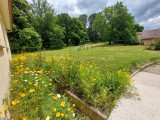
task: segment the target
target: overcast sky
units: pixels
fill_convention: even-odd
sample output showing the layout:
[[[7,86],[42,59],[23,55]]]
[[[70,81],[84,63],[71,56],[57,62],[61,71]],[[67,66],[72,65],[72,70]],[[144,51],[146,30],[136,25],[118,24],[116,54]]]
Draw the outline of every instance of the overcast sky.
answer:
[[[85,14],[89,15],[93,13],[96,13],[100,11],[104,8],[108,6],[110,6],[116,4],[116,2],[121,1],[122,1],[127,8],[128,8],[130,13],[135,17],[135,21],[141,25],[145,26],[145,30],[151,29],[160,28],[160,0],[48,0],[48,2],[52,4],[55,9],[56,14],[62,13],[66,13],[67,12],[70,16],[74,17],[78,17],[81,14]],[[27,0],[30,1],[32,0]]]

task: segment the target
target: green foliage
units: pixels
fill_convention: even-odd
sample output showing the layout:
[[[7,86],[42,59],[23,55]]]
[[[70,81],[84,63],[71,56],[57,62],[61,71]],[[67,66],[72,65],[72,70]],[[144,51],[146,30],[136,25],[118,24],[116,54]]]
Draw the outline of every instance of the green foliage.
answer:
[[[137,22],[134,26],[134,28],[136,31],[137,32],[142,32],[144,29],[144,27],[139,25]]]
[[[93,23],[95,19],[96,15],[96,13],[92,13],[94,14],[91,14],[88,18],[89,23],[88,34],[90,41],[95,42],[99,41],[98,40],[98,35],[96,31],[96,30],[93,29]]]
[[[109,7],[106,7],[103,11],[98,13],[94,22],[94,28],[98,33],[98,34],[103,41],[109,41],[109,44],[111,44],[111,41],[118,41],[118,43],[124,43],[129,44],[127,43],[131,43],[134,41],[130,42],[127,41],[131,41],[133,37],[136,38],[136,31],[134,30],[135,20],[134,22],[134,18],[129,12],[128,14],[128,10],[126,6],[124,6],[122,2],[116,2],[118,3],[113,6]]]
[[[34,29],[30,23],[30,19],[32,16],[32,15],[29,10],[30,10],[30,8],[26,0],[13,0],[13,32],[8,34],[11,50],[13,52],[21,51],[22,50],[26,50],[23,48],[31,48],[29,47],[39,48],[41,47],[41,40],[39,35]],[[31,49],[30,51],[32,51]]]
[[[85,29],[81,21],[76,18],[72,18],[66,13],[62,13],[58,15],[57,16],[57,24],[60,25],[60,26],[65,28],[65,39],[63,40],[66,45],[67,43],[67,46],[72,45],[79,45],[80,41],[82,41],[86,38],[86,34]]]
[[[78,19],[83,23],[84,28],[86,28],[87,24],[87,20],[88,16],[86,14],[82,14],[81,16],[80,14]]]
[[[46,48],[52,48],[52,49],[56,48],[60,48],[64,47],[64,43],[63,40],[65,36],[64,35],[65,33],[64,28],[56,24],[54,23],[56,23],[56,19],[53,15],[52,13],[46,13],[44,20],[45,21],[46,21],[45,27],[45,31],[43,33],[44,36],[42,37],[45,37],[43,41],[43,46]]]
[[[156,42],[155,49],[156,50],[160,50],[160,38],[158,38]]]
[[[74,59],[68,56],[64,57],[50,57],[46,60],[47,64],[44,64],[45,71],[50,71],[49,73],[52,79],[56,81],[60,86],[58,86],[60,90],[67,89],[68,89],[75,92],[76,90],[76,94],[88,103],[95,107],[98,107],[100,110],[105,111],[106,114],[110,113],[112,108],[115,103],[115,99],[116,101],[125,90],[130,86],[130,82],[133,83],[133,82],[129,77],[128,73],[127,73],[123,70],[121,70],[114,72],[109,71],[106,66],[104,70],[98,66],[94,63],[92,63],[88,62],[87,64],[83,64],[83,63],[76,59]]]
[[[33,31],[35,30],[31,28],[25,28],[19,32],[20,39],[19,40],[21,41],[20,45],[23,46],[22,49],[24,51],[29,51],[27,50],[34,51],[40,49],[41,48],[40,44],[41,46],[41,41],[40,36],[37,32]]]
[[[33,120],[37,119],[44,120],[49,116],[51,120],[72,119],[70,120],[77,119],[72,115],[75,111],[74,107],[72,105],[64,95],[57,95],[55,82],[50,76],[50,72],[52,71],[45,71],[44,64],[46,64],[44,56],[40,54],[25,54],[21,55],[18,55],[13,57],[13,59],[11,63],[11,75],[12,73],[10,89],[11,92],[10,97],[11,105],[9,108],[11,111],[13,119],[18,120],[25,118],[30,119],[28,120]],[[67,109],[70,108],[69,110]]]
[[[149,50],[160,50],[160,38],[158,37],[153,40],[154,42],[151,43],[147,48]]]

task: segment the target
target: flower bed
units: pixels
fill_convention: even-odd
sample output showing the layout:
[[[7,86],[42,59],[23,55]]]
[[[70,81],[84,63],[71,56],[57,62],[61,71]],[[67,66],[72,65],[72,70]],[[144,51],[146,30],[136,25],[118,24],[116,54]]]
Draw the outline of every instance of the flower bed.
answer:
[[[45,58],[45,56],[39,53],[37,54],[23,54],[14,56],[11,65],[11,73],[12,73],[10,90],[11,92],[10,98],[11,102],[9,109],[13,118],[17,120],[22,119],[30,119],[28,120],[43,119],[75,119],[74,106],[68,100],[65,96],[57,95],[57,91],[62,92],[66,89],[70,90],[79,97],[92,106],[100,110],[107,115],[109,114],[113,107],[116,103],[122,93],[125,92],[128,87],[130,87],[133,80],[129,79],[129,75],[124,70],[120,70],[116,72],[110,71],[107,67],[104,69],[100,68],[97,64],[88,62],[88,64],[84,64],[80,61],[72,58],[68,56],[62,57],[51,57]]]
[[[44,119],[51,120],[71,119],[75,119],[75,108],[74,110],[75,105],[74,104],[72,105],[68,100],[68,98],[63,95],[57,94],[56,90],[56,86],[53,81],[48,74],[48,71],[44,71],[43,69],[44,61],[44,57],[41,56],[41,57],[37,54],[23,54],[25,55],[20,55],[13,57],[13,59],[11,63],[11,67],[12,77],[10,88],[11,93],[10,97],[11,103],[10,109],[11,113],[13,119],[17,120],[21,120],[21,119],[25,120],[30,119],[28,120],[33,120],[37,119],[44,120]]]

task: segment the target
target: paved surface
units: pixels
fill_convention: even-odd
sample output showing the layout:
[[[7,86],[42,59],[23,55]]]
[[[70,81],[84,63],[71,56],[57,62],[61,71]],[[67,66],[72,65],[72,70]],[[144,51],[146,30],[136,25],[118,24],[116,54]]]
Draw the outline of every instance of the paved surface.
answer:
[[[139,95],[139,96],[132,97],[128,98],[123,97],[118,101],[117,105],[112,112],[108,120],[160,120],[160,66],[156,65],[144,69],[144,71],[140,72],[131,79],[135,80],[135,86]]]

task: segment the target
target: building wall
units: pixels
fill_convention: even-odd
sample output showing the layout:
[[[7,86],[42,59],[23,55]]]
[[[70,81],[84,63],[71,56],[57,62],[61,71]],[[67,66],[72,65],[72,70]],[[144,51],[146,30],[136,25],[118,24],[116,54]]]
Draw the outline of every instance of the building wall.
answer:
[[[9,93],[9,80],[10,76],[9,78],[10,72],[9,67],[9,63],[11,59],[11,55],[10,50],[8,39],[6,29],[4,25],[3,18],[1,16],[1,12],[0,15],[0,110],[2,110],[2,102],[4,97],[5,99],[5,95]]]
[[[155,43],[155,39],[144,39],[146,40],[142,40],[140,41],[144,44],[142,45],[148,46],[152,44],[150,43]]]

